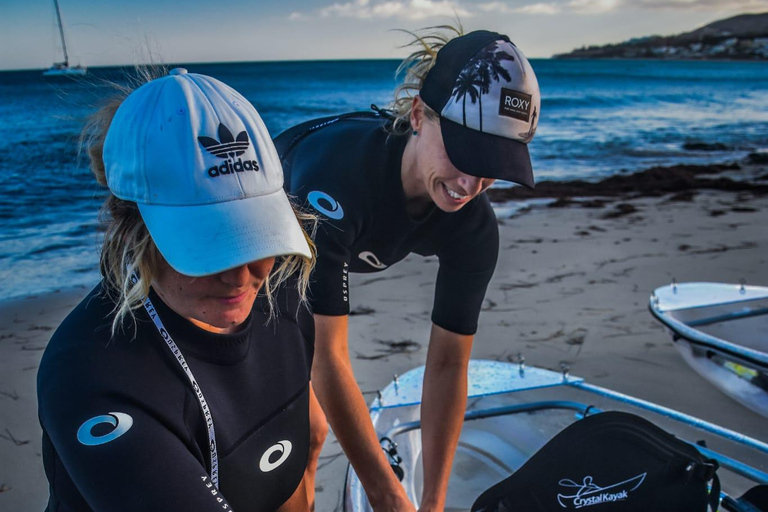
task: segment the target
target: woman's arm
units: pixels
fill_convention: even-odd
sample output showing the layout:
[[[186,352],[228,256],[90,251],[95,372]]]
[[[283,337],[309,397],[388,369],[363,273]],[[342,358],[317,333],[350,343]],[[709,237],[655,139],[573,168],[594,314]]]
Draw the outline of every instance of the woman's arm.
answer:
[[[410,503],[401,484],[390,467],[378,440],[369,415],[366,403],[355,380],[348,351],[348,316],[328,316],[315,314],[315,352],[312,374],[313,387],[335,434],[361,481],[375,512],[390,511],[415,511],[414,505]]]
[[[435,289],[435,300],[432,315],[433,326],[431,333],[424,379],[421,414],[424,474],[424,490],[421,505],[422,511],[444,509],[449,476],[463,422],[467,398],[467,371],[473,341],[486,291],[497,262],[499,247],[498,229],[495,216],[487,198],[484,194],[455,214],[451,232],[444,232],[444,242],[437,252],[440,263]]]
[[[421,406],[424,485],[420,511],[440,511],[444,509],[448,482],[454,456],[463,424],[467,398],[467,372],[473,339],[473,335],[462,335],[451,332],[433,324],[429,345],[423,386],[422,407]]]
[[[306,488],[304,479],[301,482],[291,497],[282,505],[275,512],[308,512],[309,510],[308,500]]]
[[[42,403],[41,418],[44,429],[44,456],[46,463],[56,468],[55,481],[48,478],[56,488],[57,496],[76,509],[83,505],[79,502],[84,499],[89,509],[95,511],[128,512],[140,510],[195,511],[221,512],[230,510],[229,504],[212,483],[206,469],[185,444],[154,415],[136,405],[134,400],[120,400],[118,395],[107,404],[90,408],[78,404],[73,406],[74,413],[66,411],[64,407],[46,400]],[[71,484],[75,486],[82,497],[70,495]],[[71,404],[82,397],[75,397],[60,401]],[[83,415],[82,409],[93,409]],[[84,403],[92,402],[86,397]]]

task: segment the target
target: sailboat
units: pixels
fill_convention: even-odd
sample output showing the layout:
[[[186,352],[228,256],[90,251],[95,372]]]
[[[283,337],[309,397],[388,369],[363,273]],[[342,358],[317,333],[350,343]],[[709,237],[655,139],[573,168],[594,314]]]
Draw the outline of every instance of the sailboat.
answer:
[[[63,62],[54,63],[51,67],[43,71],[43,76],[81,76],[86,74],[86,68],[79,65],[74,66],[70,66],[62,22],[58,0],[54,0],[59,30],[64,56]]]

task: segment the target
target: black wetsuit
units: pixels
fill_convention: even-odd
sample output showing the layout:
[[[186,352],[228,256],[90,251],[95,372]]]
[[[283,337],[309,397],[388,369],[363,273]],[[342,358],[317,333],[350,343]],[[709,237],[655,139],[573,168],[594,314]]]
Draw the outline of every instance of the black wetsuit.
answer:
[[[300,308],[296,291],[283,289],[277,299],[279,317],[268,324],[264,301],[259,298],[243,331],[225,336],[201,330],[175,313],[153,292],[149,295],[166,328],[182,352],[211,409],[218,449],[220,492],[211,484],[208,433],[201,407],[186,375],[143,308],[138,309],[136,331],[130,326],[110,340],[114,303],[103,296],[99,285],[62,323],[47,347],[38,374],[39,417],[43,430],[43,460],[51,491],[47,511],[215,511],[228,510],[262,512],[275,510],[291,496],[302,479],[307,461],[309,437],[308,412],[308,387],[313,350],[314,324],[306,308]]]
[[[314,313],[335,316],[348,314],[350,310],[347,272],[378,272],[402,260],[411,252],[425,256],[437,255],[439,261],[432,320],[437,325],[458,334],[474,334],[487,287],[495,268],[498,254],[498,225],[487,196],[483,193],[455,213],[446,213],[433,206],[420,220],[409,218],[400,174],[402,157],[407,138],[388,135],[384,128],[386,119],[375,114],[356,113],[306,122],[279,135],[275,141],[284,169],[286,190],[307,206],[320,213],[322,219],[316,239],[318,258],[311,285],[311,303]]]

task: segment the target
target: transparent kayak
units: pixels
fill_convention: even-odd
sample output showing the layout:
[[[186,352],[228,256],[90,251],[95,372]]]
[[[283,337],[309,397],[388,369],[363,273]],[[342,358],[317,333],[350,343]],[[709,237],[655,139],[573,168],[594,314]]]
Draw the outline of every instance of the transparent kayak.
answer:
[[[469,511],[475,499],[488,488],[512,474],[562,429],[585,416],[609,410],[622,410],[643,416],[682,439],[705,443],[707,447],[696,445],[697,449],[706,457],[718,460],[721,468],[718,472],[723,485],[721,510],[741,511],[737,496],[758,484],[768,484],[768,444],[671,409],[592,385],[575,376],[518,364],[479,360],[471,360],[469,368],[468,405],[463,428],[449,481],[446,512]],[[419,367],[404,374],[388,385],[373,402],[370,409],[371,419],[396,472],[402,476],[402,483],[410,499],[418,508],[423,486],[423,476],[421,456],[420,405],[424,367]],[[345,486],[344,510],[348,512],[372,511],[355,471],[349,466]]]
[[[689,365],[698,373],[728,396],[768,419],[768,287],[718,283],[676,283],[656,289],[650,299],[649,310],[672,334],[675,346]]]

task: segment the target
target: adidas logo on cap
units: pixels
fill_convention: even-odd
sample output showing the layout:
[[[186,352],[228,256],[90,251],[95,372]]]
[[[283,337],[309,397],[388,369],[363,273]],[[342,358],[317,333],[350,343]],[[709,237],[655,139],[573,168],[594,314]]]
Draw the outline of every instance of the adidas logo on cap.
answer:
[[[218,133],[219,140],[206,136],[199,136],[198,140],[203,147],[211,154],[219,158],[225,159],[224,163],[220,165],[211,167],[207,169],[208,175],[213,178],[223,175],[229,175],[237,172],[252,171],[259,171],[259,166],[257,160],[242,160],[241,158],[235,159],[246,152],[250,146],[250,142],[246,131],[241,131],[235,139],[230,130],[223,124],[219,124]]]

